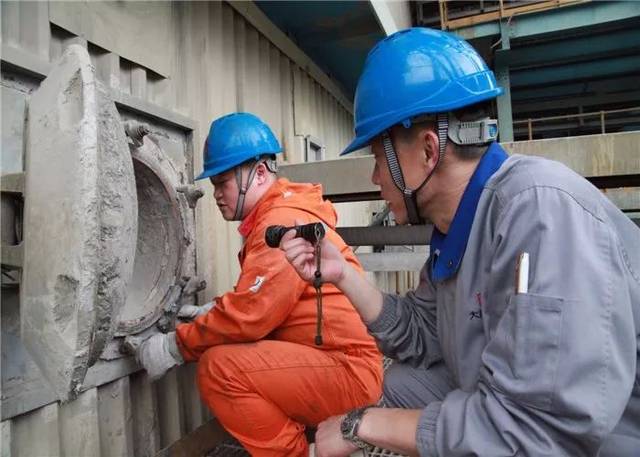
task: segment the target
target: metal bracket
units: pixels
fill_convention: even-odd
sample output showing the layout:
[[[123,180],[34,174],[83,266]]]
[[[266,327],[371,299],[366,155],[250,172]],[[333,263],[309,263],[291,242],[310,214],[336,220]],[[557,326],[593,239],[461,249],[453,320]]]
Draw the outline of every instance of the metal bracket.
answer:
[[[129,121],[124,123],[124,127],[125,133],[131,140],[134,147],[138,148],[142,146],[144,141],[144,137],[151,132],[148,126],[142,123],[139,123],[135,121]]]
[[[194,185],[184,185],[176,188],[176,192],[183,193],[187,201],[188,205],[191,209],[195,209],[198,200],[204,196],[204,192],[201,189]]]
[[[205,289],[207,284],[205,280],[200,280],[197,278],[191,278],[184,287],[182,291],[181,300],[181,304],[184,304],[184,298],[194,295],[201,291]]]
[[[501,50],[510,50],[510,39],[513,34],[511,23],[511,17],[506,20],[504,19],[500,20],[499,25],[501,40]]]
[[[186,297],[193,295],[206,288],[206,281],[201,280],[187,276],[183,276],[171,289],[169,298],[165,307],[163,315],[161,316],[156,325],[161,332],[165,333],[171,330],[174,326],[176,316],[179,310],[184,303],[183,302]]]
[[[193,295],[206,287],[206,281],[195,278],[183,277],[178,283],[172,286],[169,299],[162,315],[155,326],[163,333],[169,332],[174,326],[175,319],[178,312],[183,303],[185,297]],[[119,350],[122,354],[135,355],[140,344],[153,335],[156,331],[152,327],[138,334],[126,336],[120,345]]]
[[[170,331],[176,315],[180,307],[179,300],[186,282],[185,280],[179,280],[177,284],[172,286],[169,295],[163,314],[157,322],[156,325],[161,332],[166,333]]]

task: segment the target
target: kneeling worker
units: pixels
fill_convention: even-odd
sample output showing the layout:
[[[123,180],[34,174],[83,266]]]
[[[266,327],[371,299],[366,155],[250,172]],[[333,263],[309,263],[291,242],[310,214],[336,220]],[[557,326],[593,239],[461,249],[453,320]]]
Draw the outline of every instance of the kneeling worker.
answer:
[[[238,228],[245,242],[240,253],[241,273],[234,290],[216,298],[211,309],[203,307],[192,322],[179,325],[175,333],[156,335],[143,343],[138,351],[138,358],[153,379],[158,379],[172,366],[191,361],[198,361],[198,386],[203,399],[220,422],[254,456],[304,456],[309,452],[304,432],[306,425],[316,425],[328,417],[377,401],[381,394],[382,372],[381,355],[349,300],[335,286],[327,284],[322,287],[323,296],[322,345],[316,345],[317,322],[316,293],[314,287],[299,277],[280,250],[269,248],[265,242],[265,229],[271,225],[294,225],[295,221],[322,222],[328,227],[326,237],[337,246],[346,261],[357,271],[363,271],[354,254],[334,230],[337,217],[334,207],[322,198],[321,186],[293,183],[276,176],[275,155],[283,151],[269,127],[257,117],[248,113],[234,113],[215,120],[211,125],[204,151],[204,171],[197,179],[209,178],[214,187],[214,197],[225,221],[243,221]]]

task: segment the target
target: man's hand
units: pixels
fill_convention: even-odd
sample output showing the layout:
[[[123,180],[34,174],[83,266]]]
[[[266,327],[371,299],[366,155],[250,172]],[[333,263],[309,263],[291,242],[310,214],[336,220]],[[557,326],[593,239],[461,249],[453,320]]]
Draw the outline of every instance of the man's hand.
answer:
[[[283,236],[279,247],[284,251],[287,259],[289,261],[301,278],[309,282],[313,282],[316,269],[315,248],[312,244],[302,238],[295,238],[296,230],[290,230]],[[323,282],[327,282],[335,284],[343,278],[346,267],[346,261],[336,246],[325,237],[321,242],[321,270]],[[304,222],[296,221],[296,225],[300,225]]]
[[[321,265],[322,281],[333,284],[344,293],[354,306],[365,323],[373,322],[381,313],[383,298],[382,293],[354,268],[348,264],[340,250],[325,237],[321,243]],[[303,238],[295,238],[295,230],[290,230],[281,238],[280,249],[284,251],[286,258],[303,280],[313,283],[316,266],[314,246]],[[304,223],[296,220],[297,226]]]
[[[333,416],[319,424],[315,437],[315,457],[346,457],[359,449],[356,445],[343,439],[340,427],[342,421],[345,415],[341,416]]]
[[[185,363],[182,357],[177,346],[175,331],[167,334],[156,334],[144,341],[139,347],[136,353],[136,358],[139,364],[143,366],[147,372],[151,381],[155,381],[164,375],[170,368]]]
[[[215,302],[210,302],[201,306],[187,305],[182,305],[178,312],[177,316],[179,319],[188,321],[194,319],[199,316],[206,314],[215,306]]]

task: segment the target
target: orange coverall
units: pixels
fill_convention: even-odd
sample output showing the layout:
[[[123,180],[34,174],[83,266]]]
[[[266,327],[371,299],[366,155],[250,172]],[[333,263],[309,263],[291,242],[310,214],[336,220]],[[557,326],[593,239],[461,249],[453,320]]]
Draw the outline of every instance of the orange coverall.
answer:
[[[215,307],[207,314],[177,328],[177,342],[185,361],[198,361],[198,383],[201,396],[221,423],[254,456],[306,456],[309,448],[304,433],[306,425],[314,426],[331,415],[340,414],[359,406],[375,403],[381,395],[382,374],[381,355],[350,302],[334,285],[323,284],[323,345],[316,347],[316,296],[314,287],[300,278],[279,249],[269,248],[264,241],[265,231],[269,225],[294,225],[297,218],[305,223],[322,221],[329,227],[327,237],[340,248],[349,263],[362,270],[353,252],[334,231],[337,215],[331,203],[322,199],[321,185],[291,183],[285,179],[278,179],[238,228],[246,240],[240,254],[241,274],[233,291],[215,299]]]

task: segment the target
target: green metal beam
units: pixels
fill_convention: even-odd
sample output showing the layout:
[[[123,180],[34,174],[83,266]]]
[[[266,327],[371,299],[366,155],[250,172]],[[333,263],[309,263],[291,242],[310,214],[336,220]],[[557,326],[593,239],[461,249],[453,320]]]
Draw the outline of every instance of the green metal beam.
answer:
[[[563,39],[538,45],[534,45],[508,50],[498,50],[495,55],[496,65],[501,64],[509,65],[510,69],[534,66],[541,64],[562,63],[590,60],[599,57],[611,57],[615,55],[636,53],[640,55],[640,28],[627,29],[610,33]]]
[[[500,30],[499,21],[492,21],[470,26],[469,26],[449,31],[467,40],[473,40],[479,38],[491,37],[493,36],[500,35]]]
[[[559,66],[552,66],[528,70],[511,72],[511,83],[512,87],[519,87],[533,85],[541,85],[588,78],[592,79],[609,76],[640,72],[640,55],[632,55],[628,56],[580,63],[576,63]]]
[[[512,92],[512,99],[514,103],[526,100],[534,100],[538,101],[541,98],[558,97],[574,95],[578,96],[586,94],[595,94],[608,93],[614,90],[617,92],[627,90],[632,91],[638,89],[638,81],[640,78],[640,74],[588,81],[584,82],[576,82],[570,81],[566,83],[558,84],[551,87],[521,88]]]
[[[512,110],[514,114],[527,113],[532,113],[549,110],[577,108],[579,106],[586,107],[594,107],[622,103],[628,103],[640,106],[640,91],[623,91],[623,92],[596,94],[590,94],[578,96],[570,96],[553,99],[547,99],[523,103],[512,103]],[[586,111],[592,111],[591,108]]]
[[[640,1],[598,1],[558,8],[535,13],[531,13],[514,16],[510,23],[510,37],[513,39],[529,37],[565,31],[566,30],[605,24],[628,19],[640,16]],[[500,34],[499,20],[452,30],[452,32],[466,39],[471,39],[489,36],[496,36]]]
[[[502,142],[508,142],[513,141],[513,120],[511,103],[510,76],[509,67],[505,67],[503,68],[496,68],[496,78],[498,83],[503,89],[503,94],[496,99],[498,116],[499,136],[499,140]]]
[[[498,123],[499,127],[499,135],[500,141],[505,142],[513,141],[514,137],[513,132],[513,121],[511,95],[510,72],[509,66],[505,64],[497,64],[495,69],[497,81],[499,85],[503,88],[503,94],[497,98]],[[506,53],[510,47],[510,40],[508,34],[508,27],[506,21],[500,22],[501,34],[501,47]]]

